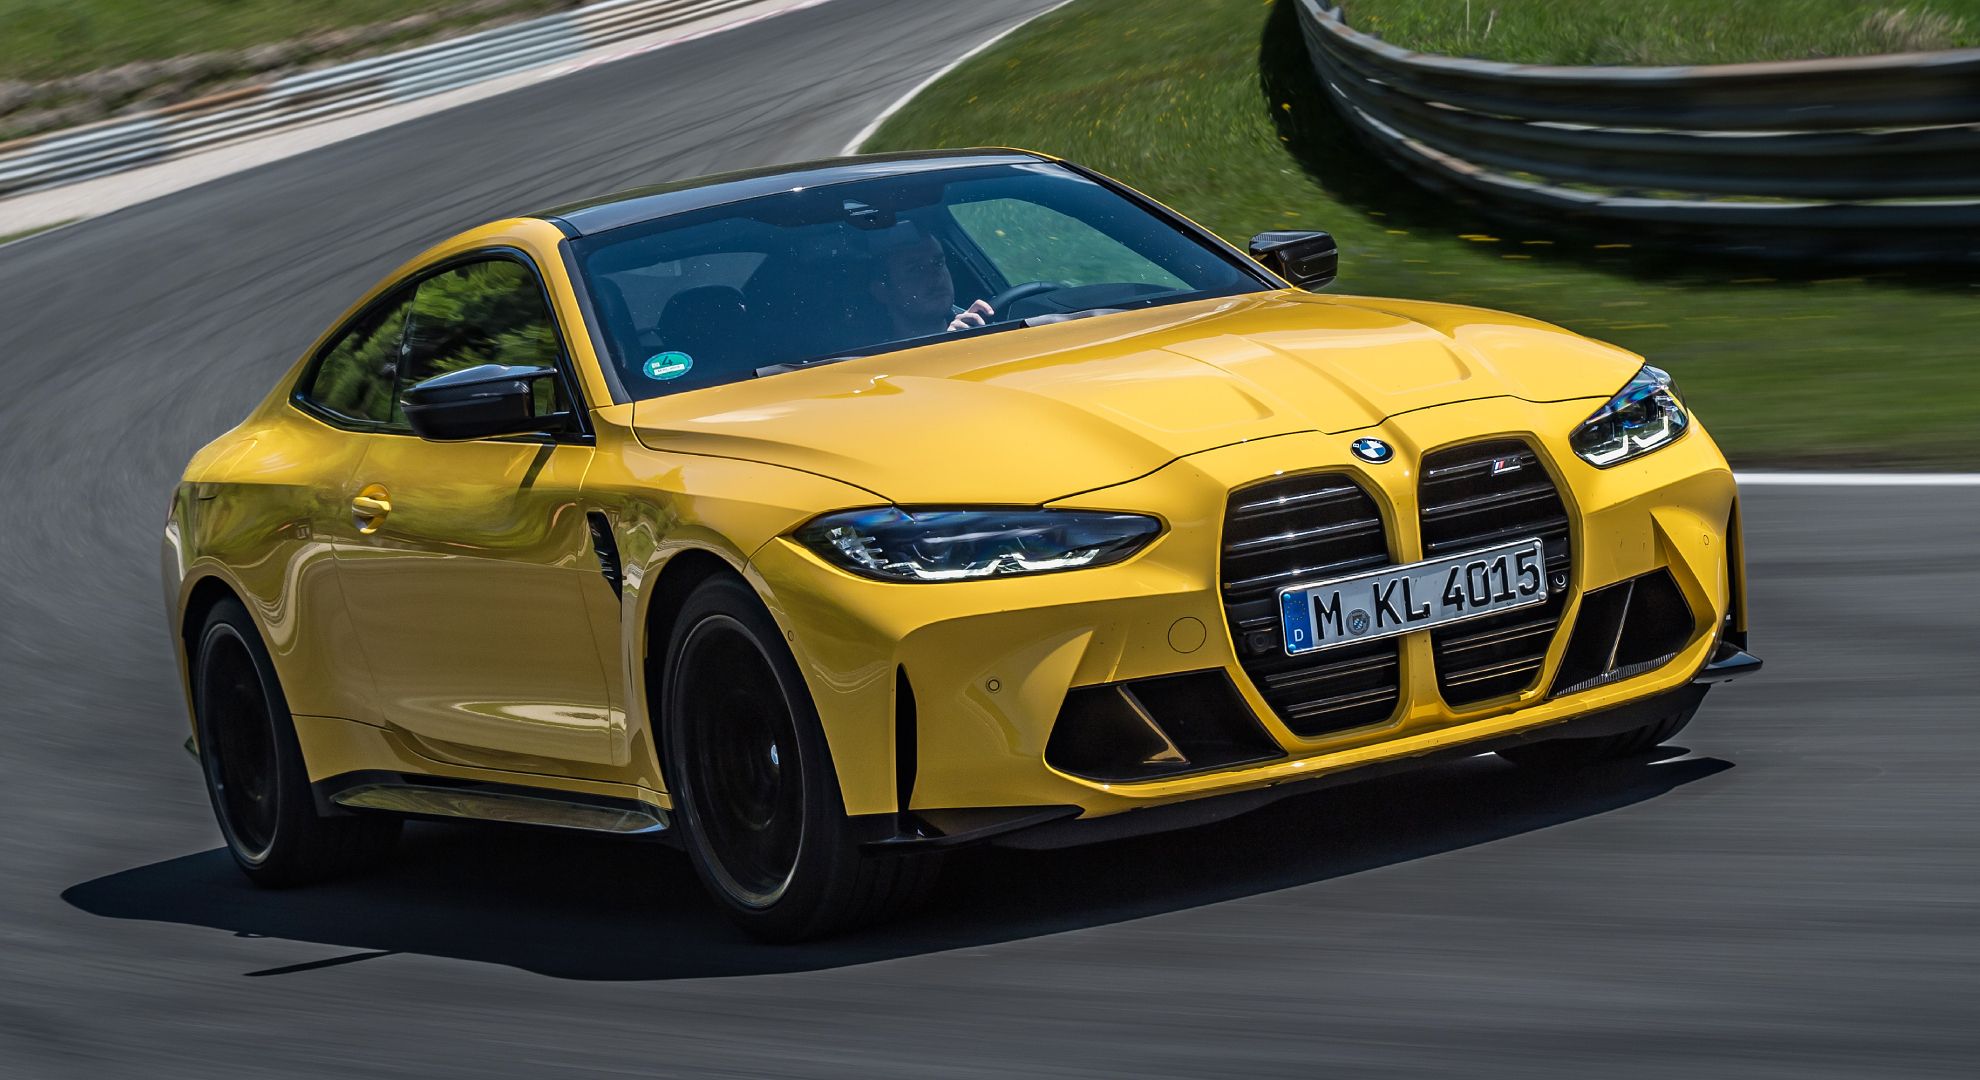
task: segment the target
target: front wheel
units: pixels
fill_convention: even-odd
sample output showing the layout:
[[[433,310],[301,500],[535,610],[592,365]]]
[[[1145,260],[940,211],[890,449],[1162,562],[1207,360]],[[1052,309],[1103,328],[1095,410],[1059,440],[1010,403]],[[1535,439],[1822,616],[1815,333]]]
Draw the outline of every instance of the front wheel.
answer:
[[[386,857],[398,838],[402,823],[396,818],[359,816],[327,818],[318,815],[293,722],[271,660],[245,607],[229,598],[214,605],[204,621],[190,659],[199,758],[217,820],[235,864],[257,885],[272,887],[298,885],[361,869]]]
[[[822,728],[799,669],[774,622],[744,581],[718,576],[695,588],[674,623],[664,664],[663,763],[684,845],[702,882],[746,932],[765,940],[789,943],[892,918],[925,897],[937,868],[933,857],[871,856],[862,852],[852,834]]]

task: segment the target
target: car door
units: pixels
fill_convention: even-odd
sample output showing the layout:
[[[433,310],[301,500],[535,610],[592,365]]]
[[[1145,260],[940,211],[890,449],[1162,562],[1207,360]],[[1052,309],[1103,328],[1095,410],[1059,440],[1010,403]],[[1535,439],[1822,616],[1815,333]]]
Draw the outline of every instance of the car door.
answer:
[[[256,604],[268,630],[267,643],[283,672],[289,707],[300,714],[338,717],[376,724],[380,718],[362,650],[351,622],[337,572],[336,543],[352,531],[346,484],[366,451],[366,435],[389,422],[398,352],[412,291],[400,288],[378,297],[328,335],[293,388],[291,400],[299,411],[233,443],[226,474],[236,481],[223,493],[219,485],[200,484],[193,493],[205,536],[229,545],[207,551],[237,570],[239,583]]]
[[[562,340],[535,270],[515,254],[496,254],[453,264],[417,282],[404,330],[397,381],[400,390],[432,376],[484,363],[560,365],[566,378],[539,380],[539,412],[570,411],[575,419],[570,433],[441,443],[410,435],[394,397],[391,432],[374,433],[347,486],[353,529],[339,549],[339,576],[388,722],[457,760],[520,769],[554,768],[558,762],[609,763],[619,740],[584,590],[609,591],[599,572],[579,491],[592,454],[572,392]]]

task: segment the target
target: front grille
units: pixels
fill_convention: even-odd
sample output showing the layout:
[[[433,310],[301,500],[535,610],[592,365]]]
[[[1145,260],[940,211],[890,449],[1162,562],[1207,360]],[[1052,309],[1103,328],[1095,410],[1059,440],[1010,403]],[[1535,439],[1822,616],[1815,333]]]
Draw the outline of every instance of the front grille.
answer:
[[[1277,594],[1284,587],[1347,575],[1391,563],[1381,516],[1371,496],[1349,476],[1327,472],[1277,478],[1239,489],[1231,494],[1224,523],[1221,565],[1222,595],[1239,662],[1280,720],[1294,733],[1308,737],[1384,721],[1394,713],[1399,695],[1399,638],[1288,656],[1284,651]]]
[[[1549,597],[1545,603],[1432,631],[1432,647],[1440,692],[1448,705],[1461,706],[1527,690],[1536,683],[1565,605],[1571,565],[1568,513],[1552,480],[1533,448],[1518,440],[1500,440],[1435,451],[1423,459],[1419,498],[1425,560],[1537,536],[1544,541]]]

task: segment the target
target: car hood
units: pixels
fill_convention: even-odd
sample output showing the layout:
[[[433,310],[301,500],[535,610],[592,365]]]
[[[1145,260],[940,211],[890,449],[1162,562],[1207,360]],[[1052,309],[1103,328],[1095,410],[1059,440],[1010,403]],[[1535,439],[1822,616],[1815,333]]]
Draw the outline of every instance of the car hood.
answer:
[[[1036,504],[1139,477],[1185,455],[1239,442],[1303,431],[1343,433],[1375,425],[1395,414],[1435,405],[1500,396],[1546,401],[1610,397],[1634,374],[1641,358],[1548,325],[1510,315],[1448,305],[1279,292],[1186,303],[966,338],[635,403],[631,419],[639,441],[650,449],[741,458],[808,471],[856,485],[892,502],[919,504]]]

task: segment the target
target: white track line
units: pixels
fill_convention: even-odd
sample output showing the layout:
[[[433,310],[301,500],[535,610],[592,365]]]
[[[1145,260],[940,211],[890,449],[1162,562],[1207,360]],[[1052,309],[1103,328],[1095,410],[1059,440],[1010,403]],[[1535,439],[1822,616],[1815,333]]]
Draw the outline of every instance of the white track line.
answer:
[[[262,137],[193,152],[145,166],[0,198],[0,235],[29,231],[42,226],[65,227],[273,162],[467,104],[550,81],[603,64],[693,41],[827,2],[823,0],[765,0],[758,6],[736,9],[598,48],[559,61],[500,75],[432,95],[274,131]],[[7,243],[36,240],[56,230],[49,228]]]
[[[1072,0],[1061,0],[1054,4],[993,35],[933,73],[891,104],[847,143],[841,152],[842,156],[850,156],[858,154],[862,145],[891,117],[930,86],[960,66],[1023,27],[1068,4]]]
[[[1887,473],[1865,472],[1738,472],[1735,477],[1741,485],[1753,485],[1839,487],[1980,487],[1980,473]]]
[[[1980,487],[1980,473],[1780,472],[1737,472],[1738,483],[1755,486],[1877,487]],[[781,7],[750,15],[735,21],[667,39],[665,30],[653,36],[655,40],[620,43],[529,75],[528,84],[543,81],[602,64],[712,35],[792,11],[814,6],[824,0],[798,0]],[[853,155],[890,118],[934,83],[1023,27],[1067,5],[1072,0],[1062,0],[989,37],[927,77],[875,117],[843,148],[842,155]],[[484,87],[463,88],[469,92],[438,95],[387,119],[375,113],[364,130],[340,135],[338,139],[392,125],[415,116],[493,94],[473,92]],[[79,217],[1,244],[0,248],[74,224]],[[226,149],[238,154],[239,147]]]
[[[1761,486],[1912,487],[1980,487],[1980,474],[1769,472],[1743,472],[1736,474],[1740,484]],[[1064,6],[1072,0],[1061,1],[997,33],[925,78],[866,125],[842,150],[843,155],[855,155],[883,124],[937,81],[1023,27]]]

